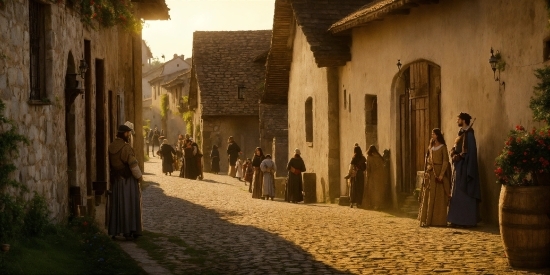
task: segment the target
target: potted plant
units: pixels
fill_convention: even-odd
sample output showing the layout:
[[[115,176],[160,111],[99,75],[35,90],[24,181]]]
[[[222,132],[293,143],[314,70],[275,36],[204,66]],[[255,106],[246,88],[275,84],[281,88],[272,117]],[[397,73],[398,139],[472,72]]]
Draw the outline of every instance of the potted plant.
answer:
[[[500,154],[496,159],[495,173],[497,177],[497,183],[502,184],[499,202],[499,226],[507,257],[511,267],[532,268],[538,268],[550,266],[550,158],[550,129],[548,125],[538,129],[534,128],[528,131],[519,124],[514,130],[510,131],[504,147]],[[550,122],[550,67],[536,70],[535,74],[540,81],[536,87],[530,102],[530,107],[533,111],[535,120],[539,121]]]

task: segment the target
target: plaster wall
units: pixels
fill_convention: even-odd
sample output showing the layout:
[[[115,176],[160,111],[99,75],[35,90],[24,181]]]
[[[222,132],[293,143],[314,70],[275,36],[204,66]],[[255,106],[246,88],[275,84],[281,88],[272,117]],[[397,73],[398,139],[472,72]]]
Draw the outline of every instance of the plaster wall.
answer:
[[[383,21],[371,23],[367,26],[353,29],[351,50],[353,59],[340,69],[340,132],[342,149],[340,171],[345,171],[355,142],[366,148],[364,133],[365,121],[364,100],[365,94],[378,95],[378,138],[379,150],[391,149],[391,178],[394,188],[398,179],[396,158],[398,129],[398,99],[395,87],[398,79],[397,58],[403,63],[402,71],[415,61],[426,60],[441,67],[441,125],[448,147],[452,147],[457,132],[456,117],[459,112],[467,112],[477,119],[475,125],[482,192],[482,215],[485,220],[498,221],[498,199],[501,185],[497,183],[494,174],[494,160],[502,148],[508,131],[518,124],[529,127],[541,125],[532,121],[532,113],[528,106],[536,80],[532,70],[549,64],[543,60],[543,43],[550,35],[546,6],[543,0],[520,2],[509,0],[473,0],[457,1],[443,0],[434,5],[425,5],[411,9],[410,15],[388,17]],[[499,51],[507,65],[499,77],[506,85],[501,87],[493,78],[493,73],[488,62],[491,47]],[[343,107],[344,88],[351,97],[351,112]],[[345,186],[342,180],[341,189]]]
[[[131,39],[126,39],[114,28],[91,31],[83,27],[78,13],[73,12],[62,4],[47,4],[46,29],[46,71],[46,96],[50,103],[38,105],[29,103],[30,94],[28,0],[23,0],[6,1],[6,6],[0,10],[0,78],[0,97],[6,105],[4,116],[15,121],[20,133],[29,139],[30,145],[19,145],[19,156],[14,158],[13,162],[17,168],[12,177],[27,186],[30,191],[24,198],[29,199],[35,190],[45,197],[53,219],[59,221],[68,216],[68,194],[69,186],[80,186],[84,205],[87,205],[87,184],[86,165],[90,165],[91,180],[96,180],[96,171],[108,168],[95,166],[95,146],[98,142],[96,135],[96,107],[102,103],[107,111],[108,91],[112,91],[113,97],[118,93],[123,94],[127,88],[126,84],[132,75],[132,70],[121,70],[121,63],[131,67],[132,61],[120,55],[120,46],[125,46],[131,54]],[[86,136],[85,98],[79,95],[70,107],[65,106],[65,76],[68,67],[78,67],[78,61],[84,57],[84,40],[90,40],[91,61],[88,70],[92,83],[88,83],[91,113],[89,135]],[[69,136],[75,141],[75,153],[76,171],[72,171],[76,181],[69,180],[65,119],[67,108],[69,113],[74,115],[75,136]],[[96,59],[104,60],[104,102],[96,102]],[[91,163],[86,163],[86,138],[91,143],[94,150]],[[105,134],[109,134],[109,115],[106,116]],[[74,60],[68,61],[69,52],[73,55]],[[104,142],[108,145],[110,139],[107,135]],[[112,115],[118,114],[113,110]]]
[[[316,174],[316,196],[318,202],[326,202],[330,201],[329,190],[329,144],[330,140],[328,122],[329,102],[327,86],[327,68],[318,68],[315,63],[312,52],[301,27],[297,26],[293,44],[293,54],[289,78],[288,107],[288,157],[294,156],[294,149],[299,148],[305,163],[307,172]],[[306,100],[310,97],[312,98],[313,108],[313,143],[306,143],[305,106]]]

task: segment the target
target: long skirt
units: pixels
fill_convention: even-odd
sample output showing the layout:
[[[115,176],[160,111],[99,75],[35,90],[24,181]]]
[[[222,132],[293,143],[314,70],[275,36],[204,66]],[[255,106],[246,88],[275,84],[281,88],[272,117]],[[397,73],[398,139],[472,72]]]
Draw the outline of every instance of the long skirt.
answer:
[[[173,163],[173,159],[171,155],[169,156],[164,156],[162,159],[162,172],[165,173],[172,173],[174,170]]]
[[[142,215],[141,192],[139,182],[131,176],[128,179],[120,178],[114,181],[112,188],[112,193],[109,198],[109,203],[108,212],[109,216],[108,221],[108,235],[115,236],[119,234],[125,234],[142,235]]]
[[[275,196],[275,186],[274,177],[273,173],[265,172],[263,174],[262,196],[265,197],[270,198],[268,197],[274,198]]]
[[[200,172],[198,169],[197,165],[197,161],[195,156],[190,156],[192,157],[185,157],[184,160],[185,160],[184,167],[185,165],[184,173],[184,177],[188,179],[195,179],[199,176]]]
[[[220,161],[219,157],[215,157],[211,159],[211,172],[216,173],[216,174],[220,172],[220,168],[219,161]]]
[[[443,182],[439,183],[436,182],[433,173],[430,173],[430,178],[425,180],[424,186],[422,189],[418,218],[422,226],[447,226],[447,208],[449,200],[450,190],[450,181],[448,177],[443,177]]]
[[[364,190],[364,171],[360,170],[358,170],[356,174],[356,176],[351,178],[350,191],[350,203],[356,203],[357,205],[361,205],[362,203],[363,194]]]
[[[295,202],[295,203],[303,201],[303,195],[302,190],[303,192],[302,183],[302,175],[301,173],[297,175],[290,172],[289,173],[285,189],[285,201],[291,202]]]
[[[254,198],[258,199],[262,197],[262,190],[263,178],[263,174],[260,169],[259,167],[254,167],[253,183],[252,184],[253,188],[252,193],[252,198]]]

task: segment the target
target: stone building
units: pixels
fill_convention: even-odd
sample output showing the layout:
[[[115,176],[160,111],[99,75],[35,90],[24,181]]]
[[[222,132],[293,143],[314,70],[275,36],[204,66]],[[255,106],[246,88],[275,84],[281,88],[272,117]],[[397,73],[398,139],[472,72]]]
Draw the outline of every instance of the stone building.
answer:
[[[280,40],[292,41],[291,58],[286,61],[290,70],[288,89],[289,119],[289,149],[307,146],[302,140],[312,139],[312,149],[322,149],[333,144],[326,140],[328,131],[337,145],[333,154],[318,156],[339,166],[329,185],[339,187],[340,194],[347,190],[343,178],[352,154],[353,144],[357,142],[364,148],[371,144],[377,144],[380,150],[390,149],[390,172],[394,206],[398,204],[399,194],[411,194],[416,186],[417,171],[423,171],[422,155],[428,143],[431,128],[440,127],[450,148],[457,133],[456,117],[459,112],[467,112],[477,119],[475,124],[482,189],[482,216],[488,221],[496,221],[500,186],[495,181],[493,162],[503,146],[506,135],[516,124],[535,126],[528,104],[536,79],[532,70],[548,65],[549,39],[547,1],[539,0],[519,3],[511,0],[498,1],[480,0],[451,1],[377,0],[338,19],[326,27],[325,37],[321,40],[313,39],[308,30],[308,22],[314,22],[316,17],[300,17],[300,6],[305,5],[313,6],[310,0],[276,0],[275,22],[285,17],[293,30]],[[343,56],[340,63],[325,62],[325,56],[320,53],[323,43],[347,36],[348,42],[339,54],[331,54],[333,58]],[[497,82],[488,62],[491,48],[499,51],[506,64],[505,70],[496,72]],[[319,117],[338,124],[338,130],[331,131],[330,123],[323,124]],[[297,16],[277,12],[277,8],[292,9]],[[313,126],[308,125],[308,113],[313,104]],[[306,164],[311,163],[310,151],[305,151]],[[333,6],[341,8],[341,0]],[[274,59],[282,59],[278,56],[268,56]],[[398,60],[402,67],[395,66]]]
[[[208,156],[213,144],[220,148],[220,163],[222,171],[227,171],[228,165],[226,150],[228,137],[233,136],[243,152],[242,157],[252,158],[255,147],[260,146],[260,141],[258,128],[259,100],[265,76],[265,58],[270,46],[271,30],[258,30],[256,31],[232,31],[212,32],[200,31],[194,32],[193,43],[193,58],[191,76],[191,85],[189,97],[190,108],[194,110],[194,137],[203,151],[205,156],[204,161],[205,171],[210,171],[210,160]]]
[[[144,107],[143,120],[150,120],[150,124],[151,128],[158,127],[159,130],[164,129],[165,134],[170,144],[175,143],[178,134],[186,134],[186,128],[179,108],[183,96],[188,96],[189,92],[190,70],[191,65],[185,60],[183,55],[174,54],[173,58],[163,64],[159,67],[149,72],[143,76],[147,83],[146,85],[150,88],[150,98],[144,99],[144,106],[149,106],[149,111]],[[163,119],[161,109],[161,99],[163,95],[168,95],[168,103],[166,116]]]
[[[28,137],[30,145],[21,145],[19,157],[14,159],[17,170],[12,177],[28,187],[30,191],[26,199],[34,190],[45,197],[54,220],[59,221],[67,217],[70,212],[69,205],[82,205],[82,210],[94,215],[95,199],[92,182],[108,182],[108,166],[107,146],[114,139],[117,126],[130,120],[137,129],[141,129],[141,81],[133,81],[141,77],[141,35],[132,33],[120,26],[102,28],[95,19],[86,24],[75,1],[6,0],[4,6],[0,6],[0,87],[0,97],[6,104],[5,116],[15,121],[21,134]],[[168,8],[163,0],[149,0],[134,4],[134,14],[143,19],[168,19]],[[144,140],[138,135],[134,140],[134,148],[141,148]],[[143,153],[136,149],[138,159],[143,168]],[[79,69],[88,66],[86,71]]]

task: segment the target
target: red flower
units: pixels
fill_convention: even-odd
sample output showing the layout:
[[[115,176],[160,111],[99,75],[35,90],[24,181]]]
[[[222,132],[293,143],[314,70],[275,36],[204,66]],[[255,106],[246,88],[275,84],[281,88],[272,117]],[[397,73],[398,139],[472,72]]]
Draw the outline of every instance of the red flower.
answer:
[[[87,221],[84,221],[83,224],[85,226],[87,226],[88,225]]]
[[[517,125],[516,128],[517,131],[524,131],[525,130],[523,126],[519,125]]]
[[[512,151],[508,151],[508,155],[513,155],[514,153]]]

